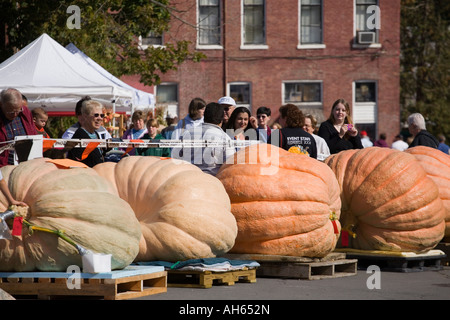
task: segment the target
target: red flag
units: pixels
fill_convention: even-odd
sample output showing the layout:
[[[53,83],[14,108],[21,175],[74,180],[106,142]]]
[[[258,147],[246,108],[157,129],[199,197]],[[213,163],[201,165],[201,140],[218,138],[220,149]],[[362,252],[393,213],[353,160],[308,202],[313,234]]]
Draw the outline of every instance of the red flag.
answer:
[[[56,140],[43,140],[43,152],[47,151],[47,150],[51,149],[56,142]]]
[[[82,154],[81,161],[87,158],[92,151],[95,150],[100,143],[101,142],[89,142]]]
[[[23,217],[16,217],[14,218],[12,234],[14,236],[21,236],[22,234],[23,221]]]
[[[342,230],[341,235],[341,245],[344,247],[348,247],[349,245],[349,235],[348,231],[344,230]]]
[[[132,145],[133,146],[129,146],[126,150],[124,154],[123,153],[122,157],[129,153],[133,148],[134,150],[134,146]],[[137,139],[131,139],[130,142],[144,142],[143,140]]]

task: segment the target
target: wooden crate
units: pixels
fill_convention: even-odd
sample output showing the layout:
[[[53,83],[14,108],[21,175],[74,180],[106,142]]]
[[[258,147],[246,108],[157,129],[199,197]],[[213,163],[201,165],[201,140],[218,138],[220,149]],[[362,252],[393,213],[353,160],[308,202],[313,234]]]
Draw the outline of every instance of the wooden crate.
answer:
[[[256,282],[256,269],[246,269],[242,270],[238,270],[222,272],[206,271],[182,270],[168,270],[168,287],[182,287],[205,288],[211,288],[214,284],[233,285],[237,282],[253,283]]]
[[[249,260],[256,260],[260,265],[256,274],[259,277],[295,278],[300,279],[313,280],[351,276],[356,275],[357,269],[357,259],[346,259],[345,253],[331,253],[323,258],[315,258],[271,255],[253,254],[227,254],[226,257],[230,259]]]
[[[58,272],[0,272],[0,288],[14,296],[36,296],[40,299],[49,299],[59,297],[71,298],[76,297],[99,297],[108,300],[121,300],[151,295],[167,291],[167,273],[163,267],[156,267],[128,266],[127,268],[106,273],[91,274],[89,273],[81,273],[77,275],[72,273]],[[77,280],[79,283],[79,288],[74,287]]]
[[[347,257],[359,260],[358,261],[358,267],[361,269],[367,269],[369,266],[374,265],[378,266],[382,271],[405,272],[415,272],[440,270],[442,269],[441,260],[447,256],[440,250],[431,250],[425,253],[401,252],[379,251],[375,250],[371,251],[367,250],[362,250],[347,248],[335,249],[346,253]]]

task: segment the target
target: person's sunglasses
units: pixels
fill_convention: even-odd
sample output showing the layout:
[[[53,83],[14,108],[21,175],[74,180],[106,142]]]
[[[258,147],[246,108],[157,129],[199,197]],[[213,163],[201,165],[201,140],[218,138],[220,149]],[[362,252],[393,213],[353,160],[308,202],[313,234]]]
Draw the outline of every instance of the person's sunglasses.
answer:
[[[96,113],[93,115],[95,118],[99,117],[104,118],[105,116],[105,114],[101,113],[103,114]]]

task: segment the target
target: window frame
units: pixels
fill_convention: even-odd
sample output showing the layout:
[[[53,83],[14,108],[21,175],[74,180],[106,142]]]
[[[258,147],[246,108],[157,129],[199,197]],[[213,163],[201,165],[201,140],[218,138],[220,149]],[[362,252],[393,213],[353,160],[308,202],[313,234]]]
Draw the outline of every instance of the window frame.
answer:
[[[263,15],[264,23],[263,22],[264,43],[262,44],[246,44],[245,41],[245,6],[244,1],[246,0],[241,0],[240,5],[241,3],[241,44],[240,49],[243,50],[255,50],[268,49],[269,47],[267,44],[267,4],[266,0],[262,0],[263,2],[263,11],[264,11]]]
[[[377,80],[369,79],[362,79],[360,80],[354,80],[352,83],[353,98],[352,100],[353,104],[352,113],[352,117],[355,124],[375,125],[375,130],[377,132],[378,124],[378,96],[379,84]],[[374,84],[375,88],[374,89],[374,101],[356,102],[356,88],[358,83],[369,83]],[[373,114],[373,120],[366,120],[369,118],[364,119],[363,117],[359,118],[359,113],[360,109],[364,109],[366,113],[369,112]],[[375,136],[377,134],[375,131]]]
[[[146,50],[149,46],[157,48],[160,47],[165,47],[164,44],[164,33],[163,33],[160,35],[161,39],[161,44],[153,45],[151,45],[143,44],[142,41],[145,37],[144,36],[143,38],[141,34],[138,38],[138,46],[140,50]],[[151,33],[150,31],[149,35]]]
[[[219,0],[218,9],[218,16],[219,26],[218,24],[219,32],[219,43],[217,44],[201,44],[200,41],[200,28],[201,30],[200,21],[200,4],[199,0],[196,0],[196,10],[197,32],[196,49],[208,50],[209,49],[223,49],[223,36],[222,31],[223,33],[222,24],[222,1]]]
[[[297,49],[324,49],[326,48],[326,44],[324,42],[324,7],[323,0],[320,0],[321,22],[321,43],[302,43],[302,0],[298,0],[298,40]]]
[[[235,99],[237,108],[238,107],[245,107],[251,110],[252,102],[252,83],[247,81],[233,81],[235,82],[231,82],[227,83],[227,95],[232,97]],[[234,85],[248,85],[249,91],[249,103],[247,104],[243,103],[239,103],[239,100],[233,97],[231,93],[231,86]]]
[[[293,104],[299,107],[309,108],[314,109],[318,109],[323,108],[323,80],[283,80],[282,83],[282,104]],[[319,84],[320,92],[320,101],[304,102],[303,100],[302,102],[288,101],[285,99],[286,89],[286,84]]]
[[[359,44],[357,39],[358,35],[358,31],[373,31],[371,30],[358,30],[357,27],[357,5],[358,7],[357,1],[359,0],[353,0],[353,29],[354,27],[353,33],[354,37],[353,40],[352,47],[357,49],[360,48],[380,48],[382,47],[380,41],[380,30],[375,29],[376,37],[376,41],[375,43],[367,44]],[[379,6],[380,4],[380,0],[373,0],[377,2],[376,3],[375,5]],[[380,19],[381,17],[381,12],[380,14]],[[369,5],[373,5],[375,4],[371,4]]]
[[[157,101],[157,104],[179,104],[179,84],[176,82],[161,82],[161,83],[155,86],[155,97]],[[162,101],[158,101],[158,93],[159,87],[163,87],[164,86],[175,86],[175,88],[176,100],[169,100],[161,102]]]

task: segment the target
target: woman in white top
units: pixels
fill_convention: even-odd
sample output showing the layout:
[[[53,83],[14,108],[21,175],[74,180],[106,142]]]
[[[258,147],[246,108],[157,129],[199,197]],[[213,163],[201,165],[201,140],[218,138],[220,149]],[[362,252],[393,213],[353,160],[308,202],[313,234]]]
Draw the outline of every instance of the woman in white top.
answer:
[[[315,134],[314,133],[316,129],[317,125],[317,121],[315,117],[311,114],[307,114],[306,116],[305,114],[305,120],[303,128],[306,132],[310,133],[314,138],[316,142],[317,152],[317,159],[321,161],[323,161],[330,155],[330,151],[328,146],[325,140],[321,137]]]
[[[172,134],[171,139],[176,140],[180,139],[184,131],[196,127],[200,126],[204,121],[204,114],[206,106],[206,102],[201,98],[198,97],[191,100],[188,111],[189,114],[184,118],[179,121]]]

